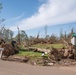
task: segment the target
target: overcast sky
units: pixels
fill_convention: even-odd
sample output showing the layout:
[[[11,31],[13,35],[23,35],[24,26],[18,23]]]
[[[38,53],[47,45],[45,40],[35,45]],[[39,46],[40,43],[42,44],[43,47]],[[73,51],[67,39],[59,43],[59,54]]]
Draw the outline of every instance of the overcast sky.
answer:
[[[1,15],[2,18],[3,16],[6,20],[5,23],[6,27],[7,27],[14,31],[17,31],[17,26],[22,30],[26,30],[30,35],[30,31],[32,31],[31,34],[34,34],[36,30],[36,34],[39,30],[40,28],[40,31],[42,27],[43,28],[46,24],[49,27],[51,27],[47,29],[49,30],[47,31],[53,32],[51,28],[52,28],[54,25],[54,33],[56,33],[57,31],[55,32],[56,29],[56,27],[59,32],[59,29],[64,27],[65,31],[64,29],[65,32],[69,27],[69,25],[75,27],[76,27],[75,25],[76,21],[76,0],[0,0],[3,4],[3,9]],[[56,26],[57,25],[65,25],[61,27]]]

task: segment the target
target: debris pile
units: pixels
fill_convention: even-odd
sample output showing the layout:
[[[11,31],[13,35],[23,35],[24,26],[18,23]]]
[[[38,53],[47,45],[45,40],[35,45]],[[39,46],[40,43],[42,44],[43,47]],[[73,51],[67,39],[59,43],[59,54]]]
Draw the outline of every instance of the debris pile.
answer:
[[[1,54],[0,52],[1,56],[1,58],[4,57],[8,57],[15,54],[19,52],[19,48],[16,41],[12,40],[11,42],[6,42],[4,39],[0,38],[0,45],[1,51],[0,49]],[[2,51],[2,49],[3,49],[3,50]]]
[[[61,59],[65,59],[69,58],[70,59],[74,59],[74,50],[70,48],[68,49],[63,48],[59,50],[53,47],[52,48],[52,49],[49,55],[49,58],[56,61],[60,61]]]
[[[11,46],[13,45],[9,43],[5,43],[0,46],[3,48],[4,48],[4,50],[2,54],[3,56],[10,57],[8,56],[13,55],[19,52],[17,45],[16,47]]]
[[[2,60],[9,61],[17,62],[21,62],[25,63],[29,61],[29,57],[24,57],[18,56],[12,55],[14,56],[10,56],[7,58],[2,58]]]
[[[52,49],[49,55],[49,57],[50,59],[58,61],[62,59],[63,57],[63,52],[59,52],[56,48],[52,47]]]

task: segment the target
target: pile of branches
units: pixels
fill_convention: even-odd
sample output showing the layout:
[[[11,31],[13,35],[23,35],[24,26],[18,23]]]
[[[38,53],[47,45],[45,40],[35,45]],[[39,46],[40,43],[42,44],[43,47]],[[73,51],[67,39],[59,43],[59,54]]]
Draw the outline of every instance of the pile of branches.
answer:
[[[73,49],[67,49],[63,48],[59,50],[53,47],[52,48],[52,49],[49,55],[49,58],[56,61],[60,61],[61,59],[65,59],[69,58],[70,59],[74,59],[74,53]]]
[[[17,46],[13,47],[11,43],[5,43],[0,46],[3,48],[4,48],[2,55],[8,57],[15,54],[19,52],[19,50]]]
[[[15,54],[19,52],[19,47],[17,45],[13,46],[11,42],[9,43],[10,42],[6,42],[2,39],[0,39],[0,47],[5,49],[3,50],[2,55],[3,56],[4,56],[8,57]]]

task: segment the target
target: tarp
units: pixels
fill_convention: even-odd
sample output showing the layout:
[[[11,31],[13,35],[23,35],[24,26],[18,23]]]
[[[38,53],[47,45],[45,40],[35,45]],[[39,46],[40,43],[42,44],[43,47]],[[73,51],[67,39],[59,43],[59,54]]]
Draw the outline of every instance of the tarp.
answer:
[[[72,34],[73,37],[76,37],[76,34]]]

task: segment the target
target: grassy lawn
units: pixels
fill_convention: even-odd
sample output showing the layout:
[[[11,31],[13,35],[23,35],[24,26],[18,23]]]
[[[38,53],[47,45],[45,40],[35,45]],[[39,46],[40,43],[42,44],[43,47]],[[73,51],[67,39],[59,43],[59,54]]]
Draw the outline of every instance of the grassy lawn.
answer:
[[[41,57],[42,53],[30,51],[18,51],[20,52],[16,55],[22,56],[35,57]]]
[[[62,48],[64,46],[61,44],[38,44],[31,46],[34,47],[45,49],[47,48],[51,49],[51,45],[52,46],[56,48]]]
[[[19,53],[17,55],[21,56],[25,56],[33,58],[37,58],[42,57],[42,55],[41,57],[42,53],[36,52],[25,50],[25,48],[21,47]],[[44,49],[48,47],[50,48],[48,49],[51,49],[51,45],[52,46],[56,48],[62,48],[64,46],[61,44],[37,44],[32,46],[33,47],[35,47]],[[48,55],[49,54],[45,55],[47,58]]]

